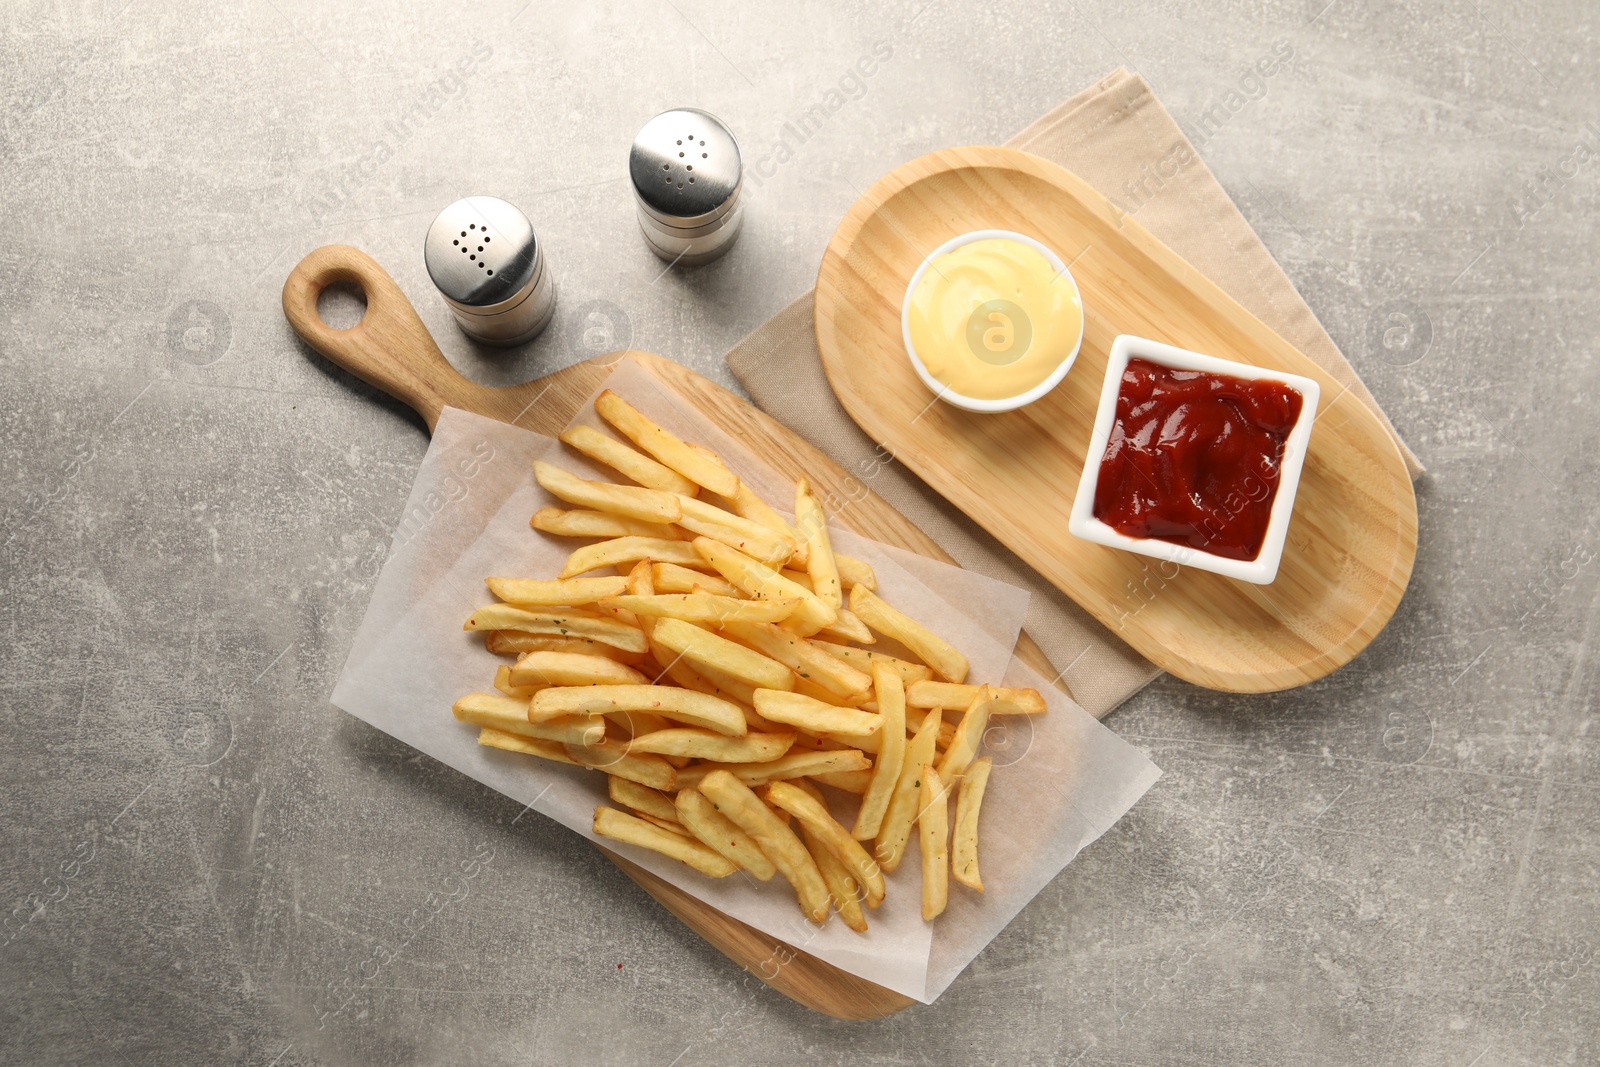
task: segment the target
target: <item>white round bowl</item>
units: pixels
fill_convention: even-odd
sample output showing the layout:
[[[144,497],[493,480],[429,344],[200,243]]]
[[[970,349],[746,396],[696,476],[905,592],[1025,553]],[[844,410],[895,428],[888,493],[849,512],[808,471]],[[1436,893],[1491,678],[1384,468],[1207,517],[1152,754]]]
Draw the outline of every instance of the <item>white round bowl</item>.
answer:
[[[1020,408],[1042,397],[1062,381],[1076,360],[1082,342],[1084,313],[1081,291],[1066,264],[1055,252],[1034,238],[1009,230],[990,229],[969,232],[945,242],[926,257],[911,277],[902,305],[902,336],[905,349],[913,367],[923,382],[940,399],[966,410],[987,413],[1005,412]],[[1032,389],[1013,397],[998,399],[978,399],[959,394],[933,376],[919,357],[912,342],[909,327],[909,314],[912,296],[933,261],[945,254],[967,244],[986,239],[1007,239],[1019,242],[1036,250],[1070,283],[1079,300],[1080,310],[1080,329],[1070,353],[1048,377]]]

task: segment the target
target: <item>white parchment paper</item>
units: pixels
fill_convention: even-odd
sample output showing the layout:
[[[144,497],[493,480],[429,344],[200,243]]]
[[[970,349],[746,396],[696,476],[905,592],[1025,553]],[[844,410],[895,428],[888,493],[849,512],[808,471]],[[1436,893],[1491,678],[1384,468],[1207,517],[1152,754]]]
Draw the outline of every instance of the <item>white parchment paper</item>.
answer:
[[[835,528],[835,547],[874,565],[882,595],[961,649],[972,665],[970,681],[1035,686],[1051,706],[1046,716],[997,719],[985,742],[996,763],[983,809],[980,858],[986,890],[980,895],[952,882],[949,909],[934,925],[920,919],[920,870],[914,856],[888,877],[887,899],[868,916],[871,929],[859,936],[835,919],[820,928],[804,921],[782,876],[764,884],[741,872],[714,881],[656,853],[608,840],[605,845],[726,913],[856,975],[929,1003],[1078,851],[1106,831],[1158,778],[1156,767],[1012,655],[1029,595],[1020,589]],[[464,692],[491,692],[497,658],[460,627],[472,610],[493,600],[482,583],[485,576],[552,577],[578,541],[539,534],[527,522],[539,507],[557,503],[532,480],[532,460],[546,459],[588,476],[608,476],[553,439],[454,409],[446,409],[436,428],[372,598],[332,697],[334,705],[590,839],[594,807],[607,801],[603,774],[477,745],[478,729],[455,721],[449,708]],[[720,432],[640,365],[624,359],[605,384],[673,432],[717,450],[756,492],[785,514],[792,511],[792,484],[759,461],[740,442]],[[589,404],[576,421],[598,424]]]

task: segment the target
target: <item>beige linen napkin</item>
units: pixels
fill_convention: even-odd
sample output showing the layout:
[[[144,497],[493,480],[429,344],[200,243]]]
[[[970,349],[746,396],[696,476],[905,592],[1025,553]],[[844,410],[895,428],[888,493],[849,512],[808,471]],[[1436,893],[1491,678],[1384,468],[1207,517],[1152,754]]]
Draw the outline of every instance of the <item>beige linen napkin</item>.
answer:
[[[1007,144],[1061,164],[1096,188],[1332,375],[1394,431],[1378,404],[1142,77],[1120,69],[1031,124]],[[1027,589],[1033,594],[1025,625],[1079,703],[1100,718],[1161,673],[911,472],[886,457],[838,404],[825,378],[815,343],[812,293],[808,291],[729,351],[727,364],[759,406],[833,458],[945,548],[964,567]],[[1395,439],[1414,478],[1421,464],[1396,434]]]

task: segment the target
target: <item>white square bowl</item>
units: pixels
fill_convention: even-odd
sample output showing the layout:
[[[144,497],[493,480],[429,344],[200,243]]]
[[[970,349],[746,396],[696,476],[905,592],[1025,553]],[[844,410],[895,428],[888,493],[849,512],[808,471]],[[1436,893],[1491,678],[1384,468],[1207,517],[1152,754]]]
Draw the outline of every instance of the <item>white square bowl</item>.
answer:
[[[1130,335],[1118,335],[1111,348],[1096,417],[1069,522],[1069,533],[1090,542],[1220,574],[1254,584],[1269,584],[1275,579],[1281,560],[1303,463],[1321,393],[1317,382],[1306,377],[1228,361]],[[1115,421],[1122,376],[1130,360],[1138,357],[1167,368],[1223,375],[1249,380],[1269,379],[1285,383],[1303,396],[1302,410],[1285,442],[1278,485],[1261,551],[1254,560],[1229,559],[1198,549],[1158,539],[1128,537],[1092,515],[1100,467]]]

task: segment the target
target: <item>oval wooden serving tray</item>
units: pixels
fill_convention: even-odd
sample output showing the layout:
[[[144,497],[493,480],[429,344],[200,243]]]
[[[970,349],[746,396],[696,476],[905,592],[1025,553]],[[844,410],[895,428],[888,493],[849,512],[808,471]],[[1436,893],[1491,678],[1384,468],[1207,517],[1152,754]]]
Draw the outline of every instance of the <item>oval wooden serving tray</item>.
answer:
[[[618,352],[580,363],[534,381],[507,388],[483,387],[464,378],[448,363],[403,292],[375,260],[350,246],[327,246],[310,253],[290,274],[283,289],[283,311],[296,332],[311,348],[374,387],[410,405],[432,430],[444,406],[451,406],[556,437],[623,357],[638,361],[718,427],[742,441],[773,468],[794,479],[804,475],[832,494],[852,493],[852,507],[836,518],[858,534],[954,564],[946,552],[874,493],[860,500],[860,484],[807,442],[733,394],[682,365],[643,351]],[[603,847],[601,851],[672,913],[721,952],[777,990],[809,1008],[842,1019],[872,1019],[889,1015],[914,1003],[909,998],[848,973],[726,915]],[[347,330],[334,330],[319,317],[316,304],[321,291],[339,281],[361,287],[368,305],[361,322]],[[1032,639],[1023,634],[1015,653],[1049,678],[1057,674]]]
[[[1417,520],[1413,487],[1395,443],[1371,411],[1329,375],[1083,181],[1055,164],[1011,148],[979,147],[938,151],[898,167],[873,185],[849,211],[828,245],[819,273],[815,302],[816,337],[826,373],[844,408],[869,435],[1143,655],[1167,671],[1204,687],[1243,692],[1283,690],[1324,676],[1360,653],[1391,617],[1407,585],[1416,550]],[[1110,344],[1124,332],[1212,355],[1315,378],[1323,392],[1279,575],[1270,586],[1253,585],[1082,541],[1067,534],[1067,523],[1094,420]],[[1064,382],[1040,401],[1012,413],[978,415],[938,402],[913,372],[901,340],[901,306],[908,280],[925,256],[952,236],[993,227],[1034,235],[1067,261],[1082,293],[1087,322],[1080,355]]]

